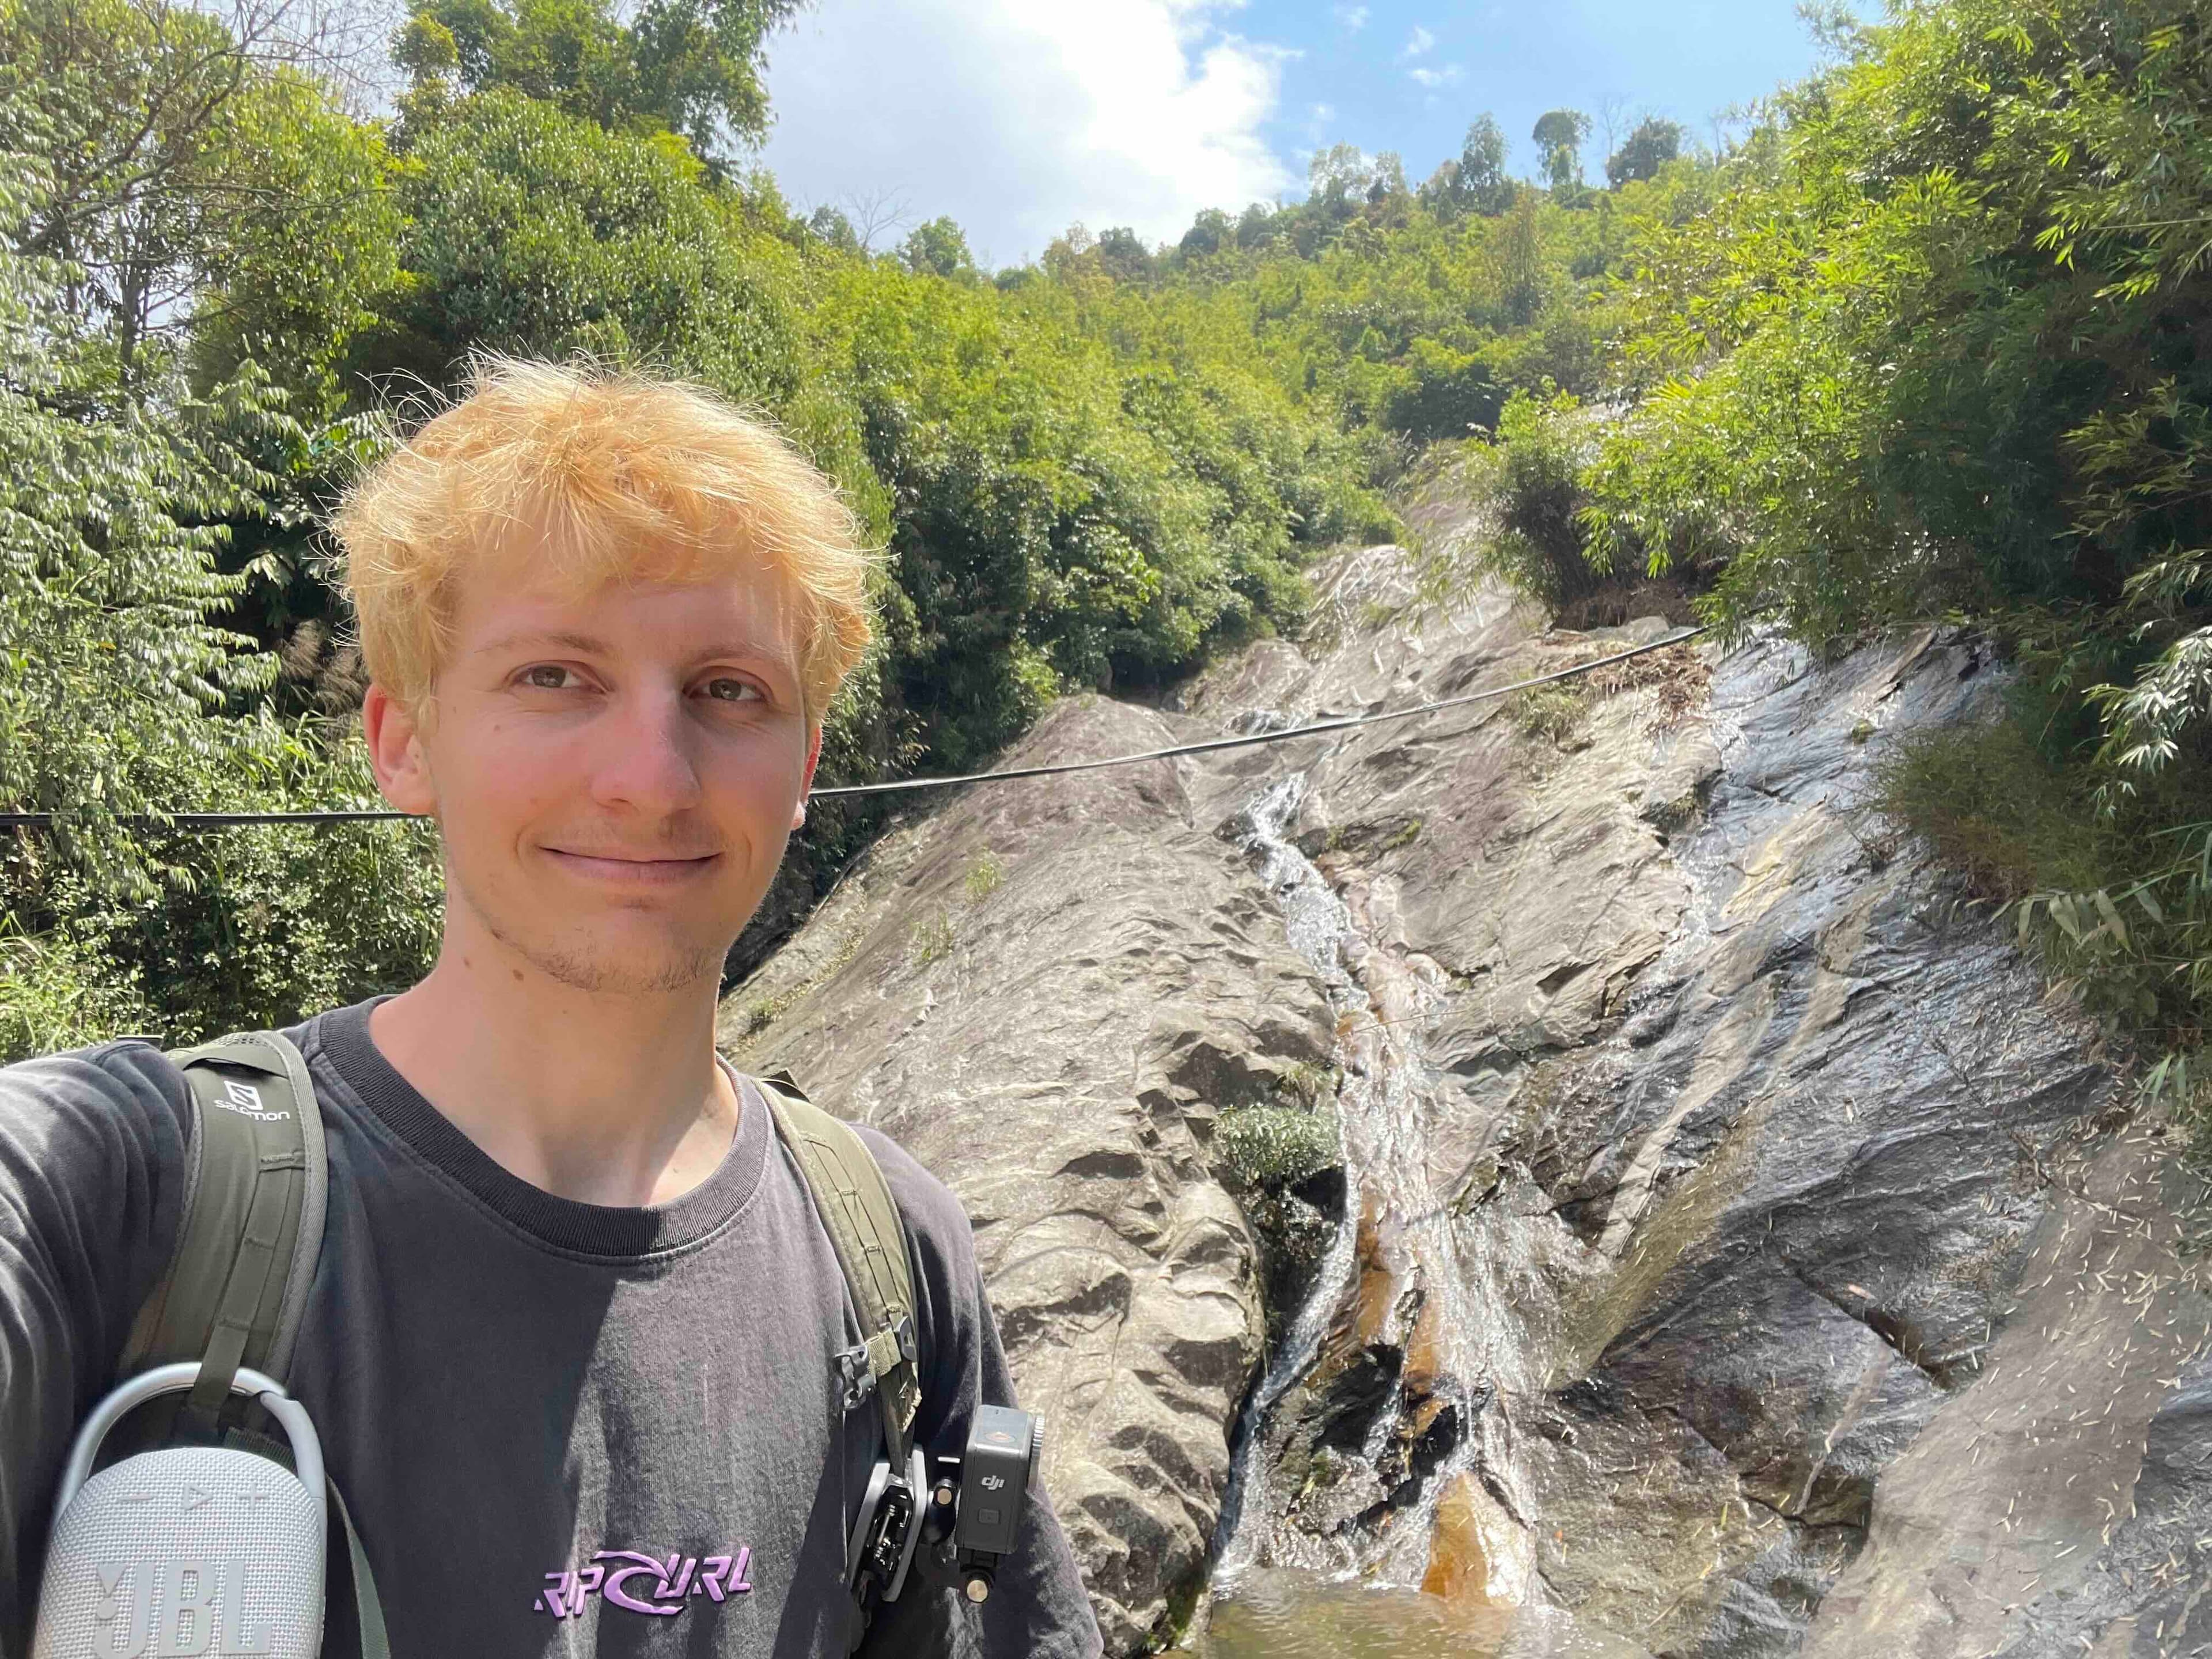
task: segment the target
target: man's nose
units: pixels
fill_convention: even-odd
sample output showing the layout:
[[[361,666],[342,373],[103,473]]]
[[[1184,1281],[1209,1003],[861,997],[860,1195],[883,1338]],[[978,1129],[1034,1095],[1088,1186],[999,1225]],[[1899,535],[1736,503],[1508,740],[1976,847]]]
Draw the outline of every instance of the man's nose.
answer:
[[[594,756],[593,796],[601,805],[665,816],[696,805],[703,796],[693,746],[697,734],[682,693],[672,688],[640,688],[617,698],[608,717],[600,723],[599,752]]]

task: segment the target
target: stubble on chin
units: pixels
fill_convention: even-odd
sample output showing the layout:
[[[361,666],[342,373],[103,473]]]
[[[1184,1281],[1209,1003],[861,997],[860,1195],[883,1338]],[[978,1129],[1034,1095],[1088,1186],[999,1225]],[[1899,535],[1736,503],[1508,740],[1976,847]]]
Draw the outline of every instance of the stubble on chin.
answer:
[[[711,977],[718,981],[726,951],[672,942],[656,956],[623,957],[575,950],[550,938],[531,936],[527,931],[504,920],[490,907],[483,904],[448,866],[447,890],[457,895],[491,939],[558,983],[587,993],[635,995],[666,994],[690,988]]]

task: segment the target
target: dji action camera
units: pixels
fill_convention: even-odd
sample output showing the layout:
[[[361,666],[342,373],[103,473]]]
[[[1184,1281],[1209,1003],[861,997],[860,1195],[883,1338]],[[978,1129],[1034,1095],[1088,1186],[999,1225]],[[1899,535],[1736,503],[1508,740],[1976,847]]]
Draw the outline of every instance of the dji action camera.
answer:
[[[943,1474],[932,1495],[933,1541],[941,1542],[949,1531],[954,1560],[969,1600],[978,1603],[988,1598],[999,1565],[1015,1550],[1032,1472],[1042,1450],[1042,1422],[1018,1409],[984,1405],[976,1407],[963,1455]]]
[[[258,1399],[289,1441],[294,1469],[249,1450],[213,1446],[168,1446],[129,1456],[93,1474],[103,1441],[127,1414],[152,1399],[191,1389],[201,1366],[190,1361],[151,1369],[112,1392],[94,1409],[74,1443],[58,1488],[31,1659],[82,1659],[88,1655],[253,1655],[258,1659],[315,1659],[321,1648],[325,1594],[325,1486],[319,1443],[306,1411],[271,1379],[248,1368],[238,1370],[232,1391]]]

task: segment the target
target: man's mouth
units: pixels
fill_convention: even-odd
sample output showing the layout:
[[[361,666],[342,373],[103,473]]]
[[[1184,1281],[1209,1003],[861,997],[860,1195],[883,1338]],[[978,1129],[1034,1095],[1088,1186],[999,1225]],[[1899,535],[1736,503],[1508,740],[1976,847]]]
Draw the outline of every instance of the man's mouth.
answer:
[[[589,879],[628,885],[675,885],[703,876],[720,862],[721,854],[681,855],[654,853],[587,852],[547,847],[543,849],[560,868]]]

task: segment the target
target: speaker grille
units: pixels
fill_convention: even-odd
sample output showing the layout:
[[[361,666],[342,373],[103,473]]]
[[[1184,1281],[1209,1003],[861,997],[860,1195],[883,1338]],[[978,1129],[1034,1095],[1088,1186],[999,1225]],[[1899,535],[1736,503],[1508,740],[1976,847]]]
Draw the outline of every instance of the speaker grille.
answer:
[[[313,1659],[319,1652],[324,1602],[324,1538],[314,1501],[289,1469],[250,1452],[219,1448],[171,1448],[130,1457],[94,1475],[70,1504],[57,1530],[44,1577],[33,1659],[185,1659],[185,1656],[255,1655],[274,1659]]]

